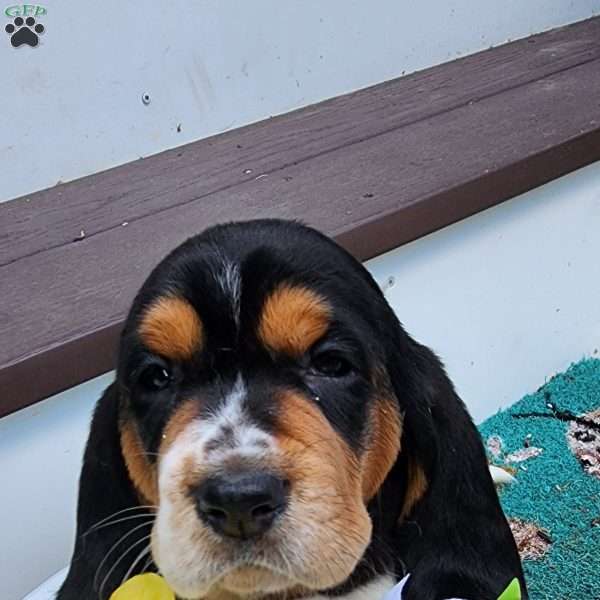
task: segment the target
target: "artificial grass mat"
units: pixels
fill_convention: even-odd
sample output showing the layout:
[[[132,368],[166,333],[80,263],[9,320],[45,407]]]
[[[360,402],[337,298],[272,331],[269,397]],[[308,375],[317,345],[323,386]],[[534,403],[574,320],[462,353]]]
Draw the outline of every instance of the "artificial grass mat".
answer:
[[[503,487],[500,491],[501,502],[508,519],[516,518],[533,523],[542,529],[542,537],[551,541],[545,554],[535,559],[525,559],[523,563],[531,600],[600,600],[600,479],[584,469],[581,463],[571,450],[567,441],[567,432],[573,424],[564,418],[564,411],[580,416],[600,408],[600,359],[587,359],[571,366],[566,372],[554,377],[534,393],[526,396],[508,409],[500,412],[485,421],[479,428],[485,443],[498,437],[489,458],[493,464],[512,467],[517,482]],[[591,428],[585,439],[592,451],[600,454],[600,431]],[[511,460],[515,452],[523,452],[524,447],[542,449],[540,453],[520,462]],[[529,413],[545,413],[548,417],[514,417]],[[563,419],[555,417],[560,411]],[[496,449],[501,439],[501,450]]]

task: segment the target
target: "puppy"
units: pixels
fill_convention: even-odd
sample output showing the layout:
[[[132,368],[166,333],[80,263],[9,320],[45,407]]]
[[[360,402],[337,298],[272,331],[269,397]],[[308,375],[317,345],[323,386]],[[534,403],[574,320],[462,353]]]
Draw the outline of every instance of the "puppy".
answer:
[[[292,222],[263,220],[216,226],[182,244],[154,269],[135,299],[122,333],[116,379],[96,406],[81,473],[76,542],[68,576],[57,600],[106,600],[122,582],[140,572],[159,571],[179,598],[210,600],[279,600],[337,598],[345,600],[379,600],[404,574],[411,573],[403,598],[407,600],[433,600],[456,597],[472,600],[495,600],[513,578],[518,577],[526,599],[525,584],[516,546],[498,500],[478,433],[435,354],[408,337],[368,272],[353,257],[319,232]]]

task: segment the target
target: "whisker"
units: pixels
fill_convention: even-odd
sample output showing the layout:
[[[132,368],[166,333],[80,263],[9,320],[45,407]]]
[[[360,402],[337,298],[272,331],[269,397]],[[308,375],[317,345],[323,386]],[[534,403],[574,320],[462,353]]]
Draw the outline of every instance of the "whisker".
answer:
[[[146,509],[156,510],[158,508],[153,505],[138,505],[140,506],[129,507],[115,512],[100,520],[92,525],[83,535],[84,535],[92,529],[100,525],[106,521],[123,513],[135,510]]]
[[[136,531],[151,524],[152,523],[148,522],[137,526],[132,529],[119,538],[111,547],[107,553],[102,560],[95,573],[93,585],[94,589],[98,589],[98,579],[100,575],[101,571],[109,557],[120,544],[128,537]]]
[[[104,588],[110,577],[116,568],[126,555],[137,546],[151,538],[151,534],[138,540],[132,544],[124,551],[113,565],[104,578],[100,586],[99,593],[99,598],[102,599],[103,597],[103,592]]]
[[[144,451],[133,454],[131,455],[134,456],[141,456],[150,457],[154,456],[155,457],[160,457],[161,455],[160,453],[156,452],[151,452]]]
[[[285,572],[284,574],[289,577],[291,577],[294,571],[291,563],[290,559],[282,549],[280,549],[277,554],[280,559],[284,564],[286,568]]]
[[[97,525],[87,531],[82,537],[86,536],[89,534],[109,526],[117,524],[126,521],[134,519],[146,518],[154,520],[156,515],[152,513],[145,513],[138,515],[133,515],[125,517]]]
[[[128,570],[122,580],[121,585],[127,581],[130,578],[136,567],[141,561],[143,559],[151,552],[151,548],[149,544],[139,553],[137,557],[133,562]]]
[[[147,572],[150,567],[153,563],[153,557],[151,553],[150,554],[150,555],[146,562],[145,563],[141,571],[141,573],[143,573]]]

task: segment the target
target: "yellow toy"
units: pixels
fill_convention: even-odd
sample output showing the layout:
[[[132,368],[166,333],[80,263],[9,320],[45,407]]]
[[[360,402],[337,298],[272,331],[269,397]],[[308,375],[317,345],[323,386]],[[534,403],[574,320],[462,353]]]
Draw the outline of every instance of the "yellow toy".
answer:
[[[111,595],[110,600],[175,600],[175,595],[162,577],[154,573],[148,573],[135,576],[127,581],[122,585]]]

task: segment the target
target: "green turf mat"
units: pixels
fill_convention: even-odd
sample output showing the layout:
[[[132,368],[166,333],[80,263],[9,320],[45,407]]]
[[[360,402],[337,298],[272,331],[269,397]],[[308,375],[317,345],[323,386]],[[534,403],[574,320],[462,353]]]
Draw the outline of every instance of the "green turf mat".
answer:
[[[543,556],[523,561],[532,600],[600,600],[600,478],[594,474],[595,463],[586,459],[587,454],[600,456],[600,430],[582,423],[579,428],[571,418],[571,414],[581,417],[600,408],[600,359],[587,359],[571,366],[566,372],[554,377],[535,393],[526,396],[511,407],[489,418],[479,427],[483,438],[494,451],[489,454],[492,463],[513,468],[517,483],[502,487],[500,494],[506,516],[537,524],[552,542]],[[583,463],[576,457],[568,442],[567,433],[570,429],[571,439],[582,440],[584,446]],[[538,412],[547,416],[514,417]],[[532,456],[518,463],[524,450]]]

